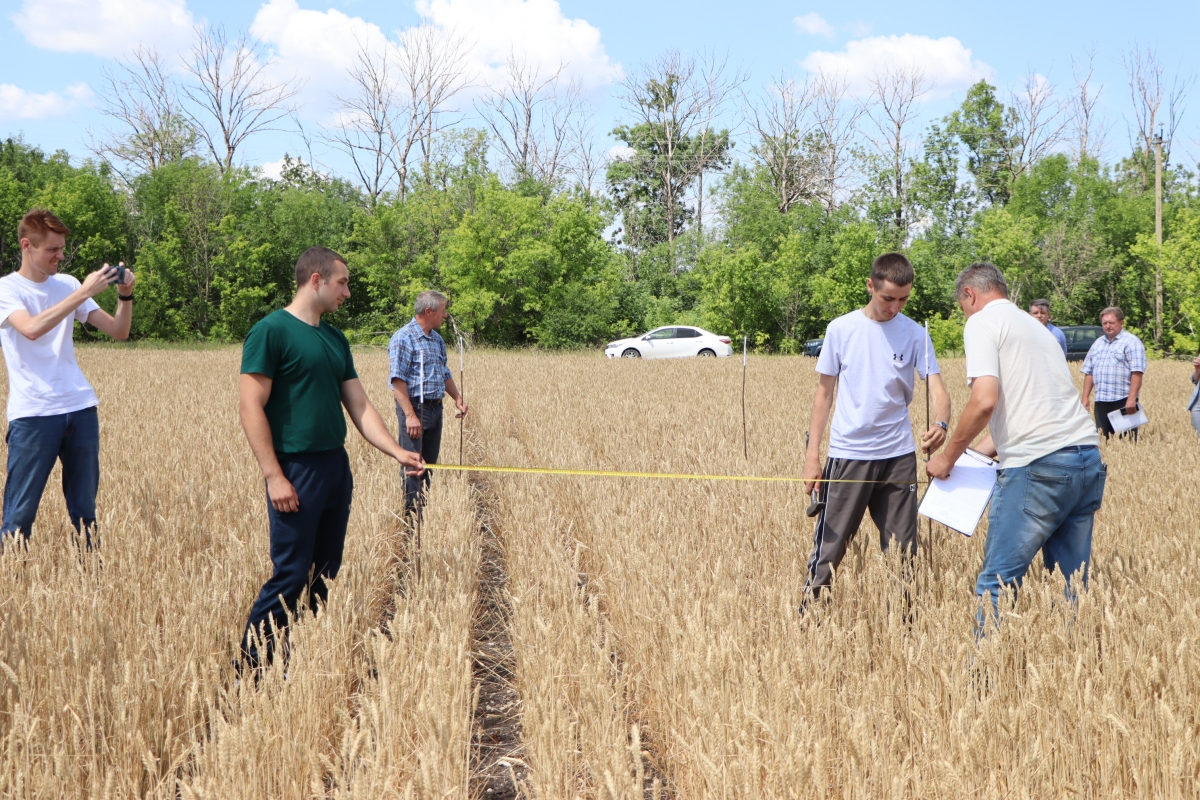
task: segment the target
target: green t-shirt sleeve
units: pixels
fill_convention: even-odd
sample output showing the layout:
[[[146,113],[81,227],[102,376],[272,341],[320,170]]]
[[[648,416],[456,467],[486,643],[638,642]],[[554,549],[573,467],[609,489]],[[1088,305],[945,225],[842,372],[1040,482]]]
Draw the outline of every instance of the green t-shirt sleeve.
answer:
[[[343,382],[359,378],[355,368],[351,349],[347,339],[341,331],[335,328],[345,352],[345,368],[342,380]]]
[[[278,348],[273,345],[270,327],[261,322],[253,327],[247,336],[243,346],[241,374],[261,374],[269,378],[274,379],[278,361]]]

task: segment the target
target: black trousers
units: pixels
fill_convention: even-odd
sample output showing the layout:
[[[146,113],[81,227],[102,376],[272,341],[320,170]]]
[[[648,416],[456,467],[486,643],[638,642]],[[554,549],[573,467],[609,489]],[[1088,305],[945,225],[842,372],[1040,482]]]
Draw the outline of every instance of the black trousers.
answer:
[[[347,453],[344,448],[315,453],[280,454],[279,459],[284,475],[293,485],[299,500],[299,510],[287,513],[276,512],[268,499],[270,531],[270,552],[274,573],[263,586],[250,612],[243,638],[243,657],[254,666],[260,662],[252,632],[260,634],[267,648],[266,659],[271,661],[274,645],[271,623],[281,631],[285,630],[290,616],[295,615],[299,599],[306,588],[310,590],[310,605],[314,608],[327,602],[328,590],[325,580],[335,578],[340,568],[351,505],[353,482]]]
[[[399,444],[406,450],[420,453],[426,463],[437,463],[440,453],[443,417],[443,399],[429,400],[422,404],[418,398],[409,398],[422,426],[422,435],[415,440],[408,435],[404,412],[397,401],[396,410],[399,426]],[[424,497],[424,492],[431,480],[431,472],[427,470],[421,478],[405,476],[405,506],[406,512],[413,510]]]
[[[868,510],[879,531],[881,549],[886,552],[893,541],[910,557],[917,553],[917,460],[915,452],[901,456],[877,460],[828,459],[822,476],[827,480],[859,482],[819,484],[820,497],[827,503],[817,519],[805,591],[815,596],[831,584],[834,571],[840,566],[849,544],[857,532],[864,515]]]
[[[1106,440],[1113,435],[1117,435],[1122,439],[1129,437],[1136,443],[1138,432],[1137,428],[1121,434],[1116,434],[1108,417],[1110,412],[1124,408],[1128,397],[1113,401],[1094,401],[1094,416],[1096,424]]]

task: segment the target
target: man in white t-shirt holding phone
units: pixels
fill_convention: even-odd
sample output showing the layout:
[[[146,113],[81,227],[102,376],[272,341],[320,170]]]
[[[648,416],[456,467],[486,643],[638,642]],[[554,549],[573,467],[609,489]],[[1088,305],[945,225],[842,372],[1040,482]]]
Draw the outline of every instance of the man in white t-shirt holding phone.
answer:
[[[816,368],[821,377],[813,404],[803,477],[807,494],[818,487],[824,506],[818,516],[805,588],[806,602],[828,586],[867,510],[880,531],[880,546],[886,551],[894,539],[908,557],[917,551],[917,469],[916,448],[908,409],[913,398],[916,374],[927,381],[935,415],[933,425],[922,435],[921,448],[928,455],[943,444],[951,413],[951,399],[943,384],[932,344],[923,327],[901,313],[910,297],[915,275],[910,262],[901,253],[887,253],[875,259],[867,285],[871,298],[865,307],[833,320],[828,326]],[[833,418],[827,462],[822,470],[819,455],[821,440],[836,393],[837,405]]]
[[[20,270],[0,278],[0,338],[8,373],[7,433],[8,455],[0,544],[19,533],[28,541],[47,479],[56,461],[61,461],[63,490],[71,523],[91,547],[96,515],[95,502],[99,479],[99,429],[96,394],[77,365],[73,347],[74,322],[86,322],[117,340],[128,339],[131,324],[134,275],[128,268],[104,266],[88,275],[82,284],[72,276],[58,273],[69,231],[59,218],[46,209],[33,209],[21,221],[17,229],[22,258]],[[116,283],[118,303],[115,317],[99,307],[92,298]]]

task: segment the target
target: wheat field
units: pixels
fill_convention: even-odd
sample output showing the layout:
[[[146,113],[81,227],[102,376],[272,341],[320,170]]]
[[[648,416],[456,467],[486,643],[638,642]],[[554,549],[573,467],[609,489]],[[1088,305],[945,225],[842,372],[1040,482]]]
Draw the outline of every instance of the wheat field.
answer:
[[[1181,408],[1189,390],[1187,363],[1151,362],[1143,398],[1152,421],[1139,442],[1103,445],[1110,478],[1096,528],[1090,589],[1073,605],[1064,600],[1062,577],[1035,566],[996,633],[975,641],[973,588],[986,532],[968,538],[934,525],[906,582],[899,561],[880,553],[868,518],[842,566],[830,603],[802,620],[796,613],[813,531],[799,485],[439,472],[419,536],[400,521],[403,498],[395,466],[352,433],[347,441],[357,484],[344,564],[323,613],[294,623],[290,662],[277,665],[256,685],[238,683],[231,663],[249,606],[270,569],[263,483],[236,421],[238,350],[83,349],[79,360],[101,398],[100,549],[79,552],[53,474],[27,552],[9,548],[0,563],[0,797],[386,798],[1195,797],[1199,792],[1200,617],[1190,580],[1200,574],[1196,545],[1200,443]],[[748,386],[749,459],[743,458],[740,361],[607,362],[597,354],[469,353],[465,460],[475,464],[764,475],[798,475],[815,378],[809,358],[751,357]],[[369,393],[394,430],[383,351],[359,350],[355,359]],[[486,590],[499,599],[507,663],[481,644]],[[943,363],[958,414],[967,398],[962,361]],[[458,425],[447,417],[442,460],[458,461]],[[494,705],[487,686],[508,683],[513,701]],[[918,390],[913,417],[923,424],[924,399]],[[499,730],[504,747],[480,749]]]

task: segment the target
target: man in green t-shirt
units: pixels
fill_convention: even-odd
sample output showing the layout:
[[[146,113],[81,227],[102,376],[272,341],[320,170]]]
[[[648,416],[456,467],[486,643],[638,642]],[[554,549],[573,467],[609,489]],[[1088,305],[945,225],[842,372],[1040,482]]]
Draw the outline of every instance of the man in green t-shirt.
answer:
[[[241,369],[239,415],[249,443],[266,479],[270,532],[270,553],[274,569],[251,610],[242,642],[244,663],[256,668],[260,662],[257,643],[264,643],[268,662],[273,654],[273,628],[284,631],[303,591],[308,587],[313,606],[327,602],[326,578],[335,578],[340,567],[351,503],[353,481],[344,444],[347,431],[343,406],[361,435],[376,448],[420,474],[425,467],[419,455],[401,448],[368,398],[356,372],[348,341],[340,331],[320,319],[323,314],[335,311],[350,296],[346,260],[330,249],[314,246],[303,253],[296,264],[297,292],[290,305],[267,316],[252,328],[244,344]]]

